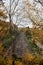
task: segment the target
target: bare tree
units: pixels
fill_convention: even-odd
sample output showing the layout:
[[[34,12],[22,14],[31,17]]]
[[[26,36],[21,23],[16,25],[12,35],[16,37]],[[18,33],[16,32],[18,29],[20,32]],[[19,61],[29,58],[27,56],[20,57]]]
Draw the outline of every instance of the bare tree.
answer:
[[[5,9],[6,9],[7,13],[9,15],[10,27],[10,31],[12,27],[13,30],[14,27],[12,17],[15,15],[16,11],[15,11],[18,5],[19,1],[20,0],[8,0],[9,5],[8,3],[7,7],[5,6],[7,5],[4,5]],[[6,0],[2,0],[6,2],[8,1]],[[8,10],[7,8],[8,7]]]
[[[8,6],[8,11],[7,8],[5,7],[9,16],[10,23],[11,25],[10,25],[10,28],[13,27],[13,24],[12,21],[14,20],[12,19],[14,17],[14,15],[16,15],[16,21],[15,24],[17,24],[17,27],[23,21],[24,18],[30,18],[30,20],[33,20],[33,23],[39,24],[38,25],[42,23],[40,21],[42,21],[43,19],[42,20],[40,16],[43,13],[43,9],[42,10],[39,10],[36,7],[37,4],[36,3],[39,3],[42,4],[39,2],[39,0],[36,2],[36,0],[32,0],[33,1],[34,5],[29,2],[27,2],[31,0],[22,0],[23,1],[23,4],[22,5],[24,4],[24,6],[20,6],[20,8],[18,6],[19,5],[19,2],[20,0],[8,0],[9,1],[9,5],[7,5]],[[19,8],[17,9],[17,7]],[[7,0],[6,0],[7,3]],[[34,13],[36,13],[34,14]],[[36,3],[35,3],[36,2]],[[6,5],[5,5],[6,6]],[[27,11],[28,10],[28,11]],[[19,11],[19,12],[18,11]],[[32,14],[33,13],[33,14]],[[36,14],[36,15],[35,15]],[[19,22],[18,22],[19,21]]]
[[[8,10],[7,8],[3,3],[4,8],[5,6],[6,11],[9,16],[10,26],[10,33],[12,30],[12,28],[14,32],[14,27],[13,23],[12,16],[15,15],[16,11],[15,12],[17,5],[18,7],[18,4],[19,0],[15,1],[17,0],[8,0],[9,2],[8,1],[9,5],[6,6],[8,6]],[[14,57],[15,53],[14,55],[15,49],[16,39],[14,39],[12,43],[12,58],[13,60],[12,65],[14,65]],[[14,5],[15,3],[15,7]],[[5,1],[6,1],[7,0],[5,0]],[[2,0],[2,2],[3,2],[3,1]],[[15,43],[15,44],[14,45],[14,43]]]
[[[30,18],[30,19],[34,24],[36,24],[37,27],[37,25],[41,27],[43,25],[43,17],[41,17],[43,13],[43,8],[40,8],[39,10],[36,8],[37,4],[39,4],[39,2],[37,4],[35,4],[35,1],[33,2],[33,4],[30,4],[30,2],[28,2],[28,0],[23,1],[26,7],[25,10],[27,12],[27,16],[26,16],[27,18]],[[38,6],[39,7],[39,6]],[[27,8],[27,9],[26,9]],[[25,17],[25,16],[24,17]]]

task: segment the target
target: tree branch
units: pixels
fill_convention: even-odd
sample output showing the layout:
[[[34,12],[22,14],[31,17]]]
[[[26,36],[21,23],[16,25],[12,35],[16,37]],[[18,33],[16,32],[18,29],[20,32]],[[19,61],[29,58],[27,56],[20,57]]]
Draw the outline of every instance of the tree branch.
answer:
[[[15,14],[14,11],[18,5],[19,0],[16,2],[18,3],[14,3],[16,4],[12,13],[13,14]]]

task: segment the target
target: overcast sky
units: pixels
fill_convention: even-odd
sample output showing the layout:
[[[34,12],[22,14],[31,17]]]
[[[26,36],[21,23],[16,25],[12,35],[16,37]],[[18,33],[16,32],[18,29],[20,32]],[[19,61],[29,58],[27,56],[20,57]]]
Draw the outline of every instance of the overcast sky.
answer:
[[[28,20],[27,18],[23,19],[24,18],[20,19],[20,17],[22,17],[23,13],[22,15],[18,17],[18,20],[17,21],[22,23],[19,24],[19,27],[27,26],[26,27],[28,26],[31,27],[33,26],[31,21],[28,17]],[[20,6],[22,8],[26,6],[23,4],[23,0],[21,0],[20,0],[18,5],[16,9],[20,9]],[[39,2],[35,2],[36,6],[35,7],[36,9],[41,10],[43,7]],[[7,8],[8,11],[9,9],[9,1],[11,0],[2,0],[5,1],[5,5]],[[16,16],[15,14],[12,18],[14,23],[16,22],[17,15],[18,12],[20,12],[19,10],[16,14]],[[34,3],[33,5],[34,1],[35,0],[28,0],[28,1],[33,7]],[[43,13],[42,11],[42,15],[39,16],[42,17],[43,20]],[[16,6],[15,5],[15,3],[14,3],[12,7]],[[23,14],[24,13],[25,12],[24,10]],[[14,1],[16,2],[17,0]],[[24,0],[25,1],[27,0]],[[37,1],[38,1],[39,0],[37,0]],[[24,14],[24,16],[25,16],[25,15]]]

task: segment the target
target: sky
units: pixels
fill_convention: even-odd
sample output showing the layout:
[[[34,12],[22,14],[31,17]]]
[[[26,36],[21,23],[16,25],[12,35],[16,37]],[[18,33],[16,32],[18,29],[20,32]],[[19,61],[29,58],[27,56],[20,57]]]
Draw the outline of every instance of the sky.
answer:
[[[25,16],[25,9],[22,14],[23,15],[18,16],[17,25],[19,21],[20,23],[18,27],[25,27],[29,26],[30,28],[33,27],[32,21],[28,18],[27,20],[26,16],[25,19],[21,17],[24,15]],[[18,8],[18,10],[15,15],[12,16],[13,22],[14,24],[16,22],[17,16],[18,14],[22,12],[21,9],[26,6],[24,5],[23,1],[23,0],[21,0],[20,0],[18,6],[17,5],[15,12]],[[35,7],[36,9],[41,11],[41,10],[43,7],[39,2],[35,2],[35,0],[27,0],[29,2],[32,6],[37,5]],[[9,1],[11,0],[2,0],[5,1],[5,7],[7,7],[8,12],[9,10]],[[43,20],[43,11],[40,16],[40,11],[39,14],[40,18],[42,18]],[[12,10],[13,8],[14,7],[16,2],[18,1],[16,0],[15,0],[15,3],[13,3]],[[9,17],[7,20],[9,21]],[[25,0],[24,0],[24,1],[27,1]],[[37,0],[37,1],[38,1],[39,0]],[[33,3],[34,3],[34,4],[33,5]],[[34,13],[33,12],[33,14],[34,14]],[[26,13],[26,15],[27,15],[27,14]]]

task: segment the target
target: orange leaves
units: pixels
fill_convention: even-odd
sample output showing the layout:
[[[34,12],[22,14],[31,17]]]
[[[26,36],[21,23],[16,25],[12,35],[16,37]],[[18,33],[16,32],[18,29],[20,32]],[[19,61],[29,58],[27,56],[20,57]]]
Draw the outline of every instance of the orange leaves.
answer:
[[[7,65],[12,65],[12,58],[11,57],[7,59]]]
[[[27,54],[23,55],[22,60],[24,64],[25,65],[38,65],[40,64],[38,63],[43,63],[43,60],[41,57],[39,58],[34,55],[30,53],[25,53]],[[39,61],[41,61],[42,59],[42,62]],[[42,65],[43,65],[43,64],[42,64]]]
[[[23,63],[19,61],[15,61],[15,65],[23,65]]]
[[[0,65],[6,65],[6,61],[1,55],[0,60]]]
[[[23,60],[27,61],[30,62],[28,61],[33,61],[35,57],[35,56],[32,55],[34,54],[26,53],[27,54],[23,55]]]
[[[42,43],[43,41],[43,30],[35,29],[31,29],[32,34],[33,38],[38,40],[38,41]]]
[[[35,60],[35,56],[34,55],[30,53],[26,53],[26,54],[22,56],[22,60],[25,65],[34,65],[37,64],[33,61]]]
[[[9,23],[7,23],[3,21],[1,22],[0,23],[0,39],[7,38],[9,34]]]
[[[2,43],[0,40],[0,54],[1,54],[3,50]]]
[[[1,11],[0,9],[0,16],[3,16],[4,18],[8,18],[7,17],[4,12],[5,11]]]

